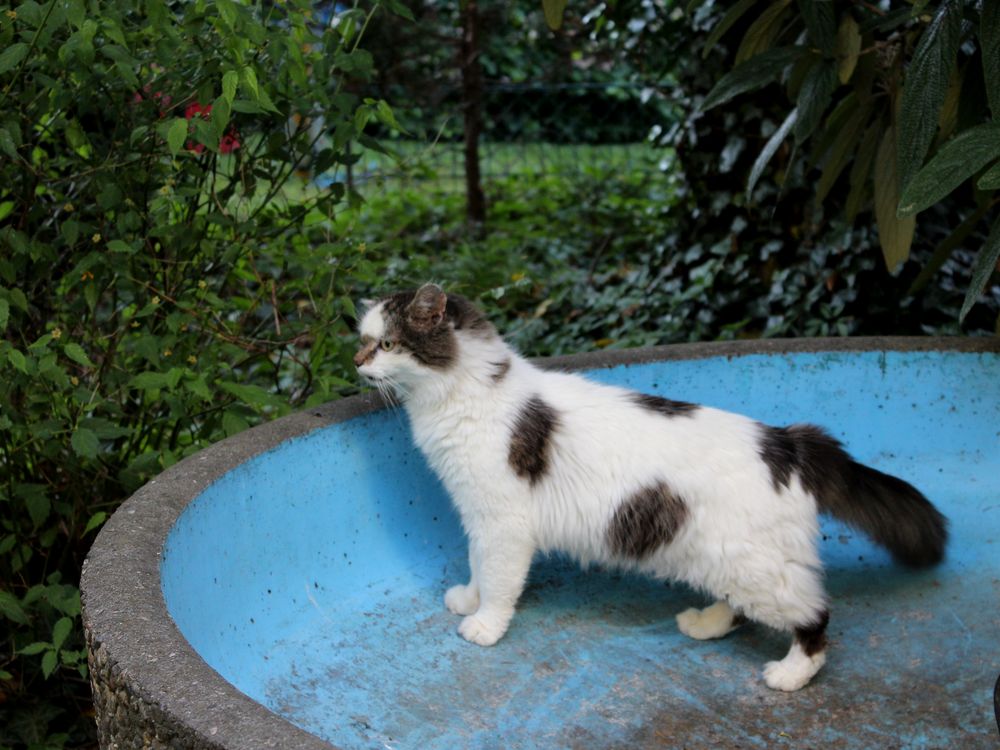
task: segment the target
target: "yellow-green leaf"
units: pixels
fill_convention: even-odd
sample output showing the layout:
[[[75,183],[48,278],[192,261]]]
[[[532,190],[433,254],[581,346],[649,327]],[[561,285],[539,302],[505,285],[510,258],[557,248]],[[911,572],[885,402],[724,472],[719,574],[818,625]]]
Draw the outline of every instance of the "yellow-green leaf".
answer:
[[[737,65],[747,61],[771,48],[780,30],[791,0],[778,0],[763,11],[746,32],[737,51],[735,61]]]
[[[546,22],[550,29],[554,31],[558,30],[561,26],[563,21],[564,13],[568,0],[542,0],[543,10]]]
[[[850,79],[856,67],[861,49],[862,39],[857,22],[848,12],[842,20],[837,33],[836,55],[838,59],[838,77],[841,84],[846,84]]]
[[[894,125],[885,131],[877,153],[874,168],[874,181],[875,211],[880,243],[887,268],[892,272],[908,259],[915,227],[915,217],[899,218],[896,213],[900,192],[900,177],[897,168],[897,157],[896,129]]]

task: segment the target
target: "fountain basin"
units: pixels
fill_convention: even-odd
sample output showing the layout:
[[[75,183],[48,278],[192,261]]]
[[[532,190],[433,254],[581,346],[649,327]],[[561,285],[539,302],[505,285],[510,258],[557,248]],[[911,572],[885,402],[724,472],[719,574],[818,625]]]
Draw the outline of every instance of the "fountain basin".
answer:
[[[895,566],[882,551],[836,522],[823,521],[821,546],[832,602],[828,664],[811,685],[795,694],[772,693],[759,679],[763,662],[784,656],[788,637],[752,624],[719,641],[695,642],[679,634],[672,615],[706,601],[688,588],[598,569],[583,572],[560,558],[537,559],[509,633],[494,648],[473,647],[454,633],[458,622],[441,604],[446,587],[467,580],[465,541],[447,496],[411,443],[405,414],[366,394],[286,417],[231,437],[171,467],[122,505],[102,530],[85,565],[81,588],[102,745],[256,748],[768,747],[786,741],[806,747],[992,747],[996,741],[991,692],[1000,663],[1000,343],[993,339],[836,339],[674,346],[553,359],[547,365],[584,369],[597,380],[741,412],[772,425],[806,421],[823,425],[861,461],[905,478],[926,493],[951,521],[951,543],[944,564],[918,573]]]

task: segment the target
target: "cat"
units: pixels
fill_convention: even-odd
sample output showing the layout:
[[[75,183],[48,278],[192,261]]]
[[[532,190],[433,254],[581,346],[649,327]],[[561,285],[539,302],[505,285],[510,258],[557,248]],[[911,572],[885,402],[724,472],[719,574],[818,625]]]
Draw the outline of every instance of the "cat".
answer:
[[[371,302],[359,321],[361,347],[353,359],[360,375],[406,408],[415,442],[452,497],[468,539],[470,581],[448,588],[443,601],[450,612],[463,616],[457,631],[467,640],[488,647],[507,632],[535,552],[562,551],[585,565],[594,563],[685,582],[717,599],[705,609],[689,609],[675,616],[680,632],[697,639],[721,638],[749,619],[794,634],[788,655],[765,665],[763,679],[770,688],[791,692],[804,687],[825,664],[828,605],[817,547],[818,513],[828,513],[870,536],[903,564],[920,568],[941,561],[947,537],[946,520],[918,490],[904,481],[853,461],[838,441],[816,426],[769,427],[738,414],[592,382],[577,374],[542,370],[517,354],[471,301],[431,284]]]

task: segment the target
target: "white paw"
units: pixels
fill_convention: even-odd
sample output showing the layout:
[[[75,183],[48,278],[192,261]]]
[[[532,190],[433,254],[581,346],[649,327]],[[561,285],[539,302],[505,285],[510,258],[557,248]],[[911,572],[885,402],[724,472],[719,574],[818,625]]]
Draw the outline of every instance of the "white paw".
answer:
[[[476,588],[466,585],[457,585],[448,589],[444,598],[445,605],[449,611],[457,615],[469,615],[477,611],[479,604],[479,594]]]
[[[702,610],[694,608],[688,609],[676,616],[678,627],[683,634],[695,639],[702,640],[720,638],[735,629],[733,622],[734,614],[730,607],[724,602],[718,602]]]
[[[507,622],[498,622],[488,619],[482,619],[477,615],[471,615],[464,617],[458,629],[459,634],[468,641],[483,646],[492,646],[503,636],[507,628]]]
[[[806,685],[825,663],[825,652],[820,652],[809,657],[795,645],[791,651],[783,660],[770,662],[765,665],[764,674],[765,683],[772,689],[790,692],[798,690]]]

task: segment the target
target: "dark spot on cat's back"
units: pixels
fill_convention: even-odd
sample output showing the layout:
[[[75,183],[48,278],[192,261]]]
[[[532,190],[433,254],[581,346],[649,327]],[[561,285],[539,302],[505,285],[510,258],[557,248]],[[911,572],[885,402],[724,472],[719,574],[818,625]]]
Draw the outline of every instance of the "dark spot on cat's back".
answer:
[[[692,416],[699,409],[699,405],[681,401],[677,401],[653,395],[641,393],[633,393],[632,398],[633,402],[643,408],[669,417],[686,416]]]
[[[514,425],[509,447],[508,462],[518,476],[529,481],[533,485],[542,479],[548,468],[551,456],[552,444],[552,436],[558,425],[558,416],[555,410],[538,396],[534,396],[526,402],[519,412]]]
[[[688,517],[688,508],[683,499],[663,481],[639,490],[626,499],[617,509],[607,531],[607,543],[612,553],[618,557],[635,560],[645,559],[663,545],[670,544]]]

